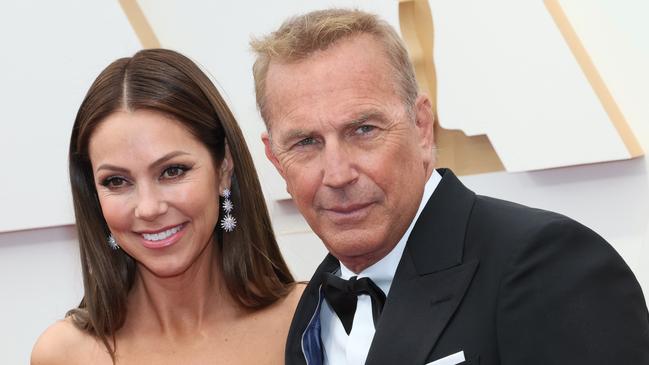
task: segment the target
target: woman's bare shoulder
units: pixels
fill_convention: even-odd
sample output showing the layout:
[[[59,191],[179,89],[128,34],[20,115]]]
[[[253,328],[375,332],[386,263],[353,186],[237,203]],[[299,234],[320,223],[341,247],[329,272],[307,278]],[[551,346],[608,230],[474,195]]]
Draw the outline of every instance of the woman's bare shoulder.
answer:
[[[31,356],[31,365],[45,365],[74,364],[83,363],[84,359],[88,359],[91,353],[99,350],[99,345],[95,338],[89,334],[77,328],[72,322],[71,318],[67,318],[56,322],[46,329],[38,339],[33,348]]]
[[[293,309],[294,310],[297,306],[308,283],[304,282],[297,282],[294,286],[291,291],[287,296],[286,301]]]
[[[277,309],[287,316],[289,317],[289,321],[292,318],[296,308],[305,289],[306,285],[305,283],[298,282],[293,285],[290,291],[285,297],[278,301],[277,306],[276,304]]]

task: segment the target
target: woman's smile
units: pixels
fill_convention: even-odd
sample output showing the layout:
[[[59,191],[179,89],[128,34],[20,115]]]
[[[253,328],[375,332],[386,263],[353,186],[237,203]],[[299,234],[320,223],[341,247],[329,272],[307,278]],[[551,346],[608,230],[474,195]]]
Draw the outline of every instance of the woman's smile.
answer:
[[[155,231],[139,232],[139,234],[142,238],[142,244],[146,247],[152,249],[157,249],[167,247],[172,245],[179,241],[184,234],[187,223],[182,223],[184,224],[177,225],[170,228],[164,228],[160,230]]]

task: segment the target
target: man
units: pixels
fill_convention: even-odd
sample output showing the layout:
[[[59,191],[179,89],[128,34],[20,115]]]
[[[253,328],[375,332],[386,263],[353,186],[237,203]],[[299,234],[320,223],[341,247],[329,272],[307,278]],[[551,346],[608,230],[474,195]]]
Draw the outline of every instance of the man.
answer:
[[[252,43],[258,56],[254,68],[258,105],[268,131],[262,137],[268,157],[286,181],[287,189],[300,211],[331,253],[320,265],[304,293],[293,320],[286,347],[286,364],[509,364],[513,365],[582,364],[649,364],[649,317],[643,295],[632,273],[612,248],[594,232],[564,216],[473,194],[448,169],[435,170],[433,115],[429,98],[418,93],[412,66],[395,30],[375,16],[358,11],[325,10],[290,19],[270,36]]]

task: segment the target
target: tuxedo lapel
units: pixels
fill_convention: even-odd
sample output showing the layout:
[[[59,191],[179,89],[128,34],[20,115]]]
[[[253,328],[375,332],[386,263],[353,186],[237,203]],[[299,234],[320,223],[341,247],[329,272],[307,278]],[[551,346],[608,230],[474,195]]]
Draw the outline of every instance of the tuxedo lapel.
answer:
[[[320,265],[309,282],[299,302],[290,327],[286,345],[285,354],[286,364],[306,364],[306,360],[302,348],[302,337],[314,314],[319,302],[319,291],[322,279],[324,273],[332,273],[339,269],[339,261],[329,253]]]
[[[391,291],[376,332],[366,363],[370,365],[379,364],[424,364],[427,358],[462,299],[465,292],[469,285],[477,267],[478,263],[474,261],[440,272],[419,277],[414,270],[411,260],[404,264],[410,275],[402,275],[400,285]]]
[[[412,231],[396,273],[366,361],[367,365],[400,363],[407,364],[423,364],[426,360],[450,319],[461,302],[478,266],[478,261],[462,262],[466,226],[473,206],[474,194],[463,186],[449,170],[440,170],[443,177],[435,192],[422,212]]]

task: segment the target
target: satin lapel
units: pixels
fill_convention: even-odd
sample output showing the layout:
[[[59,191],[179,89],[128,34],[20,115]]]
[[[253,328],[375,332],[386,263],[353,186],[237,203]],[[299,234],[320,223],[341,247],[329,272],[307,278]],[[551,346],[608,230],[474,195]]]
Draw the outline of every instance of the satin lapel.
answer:
[[[383,364],[424,364],[427,358],[462,299],[472,279],[478,264],[474,261],[440,272],[421,277],[415,272],[412,260],[408,259],[408,263],[402,262],[407,267],[401,278],[401,284],[392,291],[382,314],[366,363],[370,365]]]
[[[322,281],[322,274],[325,272],[335,272],[339,267],[339,261],[329,254],[320,265],[306,287],[299,302],[290,327],[286,345],[285,354],[286,364],[307,364],[302,350],[302,346],[301,342],[303,334],[316,309],[318,302],[319,288]]]
[[[442,180],[422,212],[410,236],[396,273],[367,358],[366,365],[387,364],[423,364],[435,345],[463,298],[472,280],[478,265],[478,261],[462,262],[466,228],[474,201],[474,193],[463,186],[450,170],[441,170]]]

